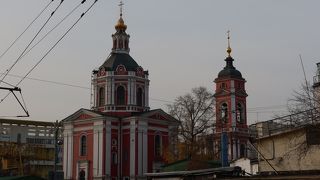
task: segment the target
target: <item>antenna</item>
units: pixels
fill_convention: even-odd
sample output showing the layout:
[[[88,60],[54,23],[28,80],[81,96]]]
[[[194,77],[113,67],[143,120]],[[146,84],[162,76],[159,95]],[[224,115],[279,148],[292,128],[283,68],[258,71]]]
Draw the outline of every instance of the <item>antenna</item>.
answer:
[[[299,56],[302,68],[304,75],[305,82],[307,93],[308,98],[310,105],[309,103],[310,107],[312,107],[312,102],[310,94],[310,91],[308,83],[306,76],[306,75],[303,63],[301,54],[299,54]],[[311,117],[312,115],[311,119],[313,124],[313,115],[311,111]]]
[[[305,71],[303,63],[301,54],[299,54],[299,56],[302,68],[304,74],[305,84],[307,88],[308,92],[309,90],[309,88],[307,80]]]

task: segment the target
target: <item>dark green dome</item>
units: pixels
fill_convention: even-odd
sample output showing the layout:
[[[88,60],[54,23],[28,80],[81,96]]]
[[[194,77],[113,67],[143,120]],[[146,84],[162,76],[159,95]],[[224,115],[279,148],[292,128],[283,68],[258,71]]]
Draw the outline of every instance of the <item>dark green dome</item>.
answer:
[[[239,71],[234,67],[232,62],[235,60],[230,56],[225,59],[226,63],[226,65],[223,70],[220,71],[218,75],[218,78],[222,78],[226,77],[237,78],[242,79],[242,75],[240,71]]]
[[[130,55],[126,53],[122,53],[112,52],[101,67],[104,67],[106,71],[116,71],[116,67],[117,69],[118,65],[124,65],[127,71],[136,71],[136,70],[139,66],[136,62]]]

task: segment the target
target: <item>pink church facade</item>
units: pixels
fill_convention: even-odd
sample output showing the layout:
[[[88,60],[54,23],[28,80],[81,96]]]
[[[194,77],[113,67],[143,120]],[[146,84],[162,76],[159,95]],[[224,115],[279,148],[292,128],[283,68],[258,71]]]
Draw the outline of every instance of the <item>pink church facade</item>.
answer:
[[[64,138],[63,161],[64,179],[141,179],[145,178],[144,173],[151,172],[157,172],[165,162],[164,154],[177,130],[178,124],[177,120],[160,109],[150,110],[149,105],[149,86],[148,71],[146,71],[140,66],[136,62],[129,54],[129,40],[130,36],[126,33],[127,26],[125,25],[121,15],[115,27],[116,33],[112,35],[113,45],[112,51],[108,57],[98,70],[94,70],[92,76],[93,100],[93,109],[81,109],[77,111],[63,120],[64,128]]]

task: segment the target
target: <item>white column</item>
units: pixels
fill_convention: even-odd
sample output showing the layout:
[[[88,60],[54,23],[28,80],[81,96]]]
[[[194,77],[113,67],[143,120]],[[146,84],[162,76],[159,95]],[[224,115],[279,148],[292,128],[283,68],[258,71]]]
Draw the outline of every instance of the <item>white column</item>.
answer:
[[[106,177],[110,177],[111,173],[111,121],[108,121],[108,119],[105,123],[106,139],[105,147],[106,151],[105,158],[106,156],[105,160],[106,164],[105,162],[106,169],[105,172]]]
[[[64,145],[63,145],[64,147],[63,152],[64,150],[63,159],[63,163],[64,179],[71,179],[72,177],[72,171],[73,171],[72,167],[72,163],[73,157],[72,159],[73,153],[73,125],[71,124],[66,124],[68,125],[64,125]]]
[[[93,173],[94,177],[101,177],[102,175],[102,169],[103,145],[103,120],[94,122],[94,131],[93,156]]]
[[[136,139],[135,137],[136,133],[136,123],[135,119],[132,119],[130,123],[130,176],[133,177],[135,176],[135,167],[136,153],[135,155]]]
[[[105,94],[106,100],[106,105],[112,104],[111,103],[111,84],[110,79],[108,76],[106,79],[105,92],[106,96]]]
[[[127,86],[128,90],[127,88],[128,95],[128,99],[127,97],[128,100],[128,104],[127,102],[128,105],[132,104],[131,98],[132,96],[131,82],[131,78],[128,78],[128,82]]]
[[[112,77],[111,82],[111,104],[113,104],[114,106],[115,102],[114,98],[115,96],[115,86],[114,77]]]
[[[148,131],[147,122],[143,122],[145,123],[143,127],[143,152],[145,152],[141,155],[143,155],[143,167],[142,165],[143,170],[143,174],[146,173],[147,173],[148,161],[147,156],[148,158],[148,137],[147,135]]]
[[[147,128],[147,122],[139,120],[138,133],[138,174],[139,176],[143,176],[144,173],[147,173],[147,161],[148,153]]]
[[[132,97],[133,99],[133,104],[136,105],[137,104],[136,99],[136,90],[137,88],[136,79],[133,79],[132,83],[132,87],[133,93],[132,91],[133,95]]]

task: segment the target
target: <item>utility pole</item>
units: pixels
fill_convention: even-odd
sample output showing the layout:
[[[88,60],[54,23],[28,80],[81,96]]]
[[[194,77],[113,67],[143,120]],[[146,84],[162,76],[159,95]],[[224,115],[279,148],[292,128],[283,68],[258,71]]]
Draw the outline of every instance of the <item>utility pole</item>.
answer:
[[[57,119],[54,124],[54,161],[53,178],[54,180],[58,180],[57,173],[57,165],[59,160],[58,157],[58,148],[61,144],[62,146],[62,142],[59,138],[60,125],[61,125],[59,121]]]

